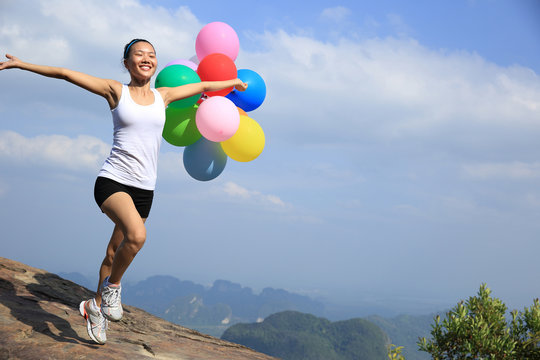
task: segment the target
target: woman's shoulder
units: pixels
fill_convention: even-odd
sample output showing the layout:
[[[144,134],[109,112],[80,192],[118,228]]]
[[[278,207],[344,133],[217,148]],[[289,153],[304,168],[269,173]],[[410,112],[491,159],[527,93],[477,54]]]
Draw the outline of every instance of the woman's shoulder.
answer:
[[[161,94],[163,96],[167,94],[168,88],[163,87],[160,87],[156,88],[152,88]]]

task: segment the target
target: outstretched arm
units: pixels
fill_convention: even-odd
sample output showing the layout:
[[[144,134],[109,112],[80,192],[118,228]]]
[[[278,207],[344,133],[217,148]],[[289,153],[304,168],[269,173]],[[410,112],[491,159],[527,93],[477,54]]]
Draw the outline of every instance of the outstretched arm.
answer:
[[[111,108],[116,107],[121,91],[121,85],[118,81],[100,78],[76,71],[65,68],[33,64],[24,62],[12,55],[6,54],[8,61],[0,62],[0,70],[16,68],[32,72],[44,76],[65,80],[103,97],[107,100]]]
[[[204,93],[202,92],[216,91],[234,86],[238,91],[245,91],[248,85],[237,78],[237,79],[221,81],[208,81],[183,85],[176,87],[168,87],[158,88],[164,99],[166,106],[175,101],[190,97],[194,95]]]

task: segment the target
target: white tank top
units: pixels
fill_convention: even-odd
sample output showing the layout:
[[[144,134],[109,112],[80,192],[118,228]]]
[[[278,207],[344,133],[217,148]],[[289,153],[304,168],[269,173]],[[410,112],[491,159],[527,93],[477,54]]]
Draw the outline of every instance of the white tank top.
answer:
[[[146,106],[135,103],[131,96],[127,85],[123,85],[120,100],[117,107],[111,110],[114,128],[113,145],[109,156],[106,160],[98,175],[104,177],[109,178],[125,185],[147,190],[154,190],[157,176],[157,162],[162,136],[162,132],[165,121],[165,105],[160,93],[155,89],[151,89],[154,94],[154,103]]]

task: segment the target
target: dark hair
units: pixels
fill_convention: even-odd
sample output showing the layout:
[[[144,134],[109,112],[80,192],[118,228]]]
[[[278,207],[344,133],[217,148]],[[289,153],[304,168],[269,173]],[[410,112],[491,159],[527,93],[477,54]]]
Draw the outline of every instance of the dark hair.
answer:
[[[153,45],[148,41],[144,39],[134,39],[129,42],[129,43],[125,45],[124,49],[123,58],[125,60],[127,59],[129,54],[129,50],[133,44],[137,43],[138,42],[146,42],[152,46],[153,48]]]

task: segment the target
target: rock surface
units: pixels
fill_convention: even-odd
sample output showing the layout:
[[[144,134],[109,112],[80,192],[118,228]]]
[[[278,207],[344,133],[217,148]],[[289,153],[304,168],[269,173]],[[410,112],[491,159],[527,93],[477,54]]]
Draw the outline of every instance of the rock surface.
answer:
[[[78,306],[81,300],[93,297],[94,292],[51,273],[0,257],[0,360],[10,359],[138,359],[217,360],[221,359],[238,360],[270,360],[275,358],[256,352],[243,346],[217,339],[166,321],[134,307],[124,306],[125,313],[122,321],[109,324],[107,345],[99,345],[92,342],[88,336],[84,320],[79,313]]]

